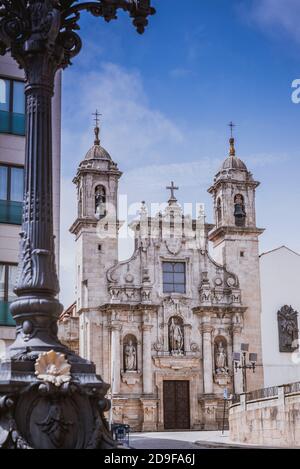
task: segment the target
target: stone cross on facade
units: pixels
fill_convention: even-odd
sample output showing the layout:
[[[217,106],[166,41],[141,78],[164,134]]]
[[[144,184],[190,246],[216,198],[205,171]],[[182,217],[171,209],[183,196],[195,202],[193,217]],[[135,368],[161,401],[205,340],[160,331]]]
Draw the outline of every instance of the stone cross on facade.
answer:
[[[171,195],[169,201],[168,200],[169,204],[171,202],[177,202],[177,199],[176,199],[174,191],[177,190],[179,190],[179,187],[175,186],[173,180],[171,183],[171,186],[167,186],[166,189],[171,191]]]

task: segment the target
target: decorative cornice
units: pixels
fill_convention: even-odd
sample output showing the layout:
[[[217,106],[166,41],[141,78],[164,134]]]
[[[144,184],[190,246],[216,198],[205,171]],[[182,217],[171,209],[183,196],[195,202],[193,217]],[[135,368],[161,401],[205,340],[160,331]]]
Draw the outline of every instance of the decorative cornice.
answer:
[[[76,235],[81,227],[82,225],[87,226],[97,227],[98,220],[96,218],[94,219],[89,217],[85,218],[81,217],[83,218],[77,218],[75,222],[72,225],[69,230],[69,232]]]
[[[208,237],[209,241],[213,241],[215,238],[220,237],[225,235],[236,234],[241,234],[254,235],[258,236],[264,233],[265,229],[254,227],[247,227],[227,226],[220,226],[220,227],[213,229],[208,235]]]
[[[130,311],[137,311],[143,314],[145,310],[147,310],[157,312],[160,307],[160,305],[156,304],[149,304],[139,303],[134,305],[126,303],[107,303],[103,305],[102,305],[97,308],[98,311],[107,312],[111,312],[117,309],[120,310],[125,311],[123,310]]]
[[[224,184],[235,185],[244,185],[247,187],[251,187],[255,188],[259,187],[260,183],[260,182],[252,180],[244,180],[232,179],[224,177],[225,178],[222,177],[216,181],[215,182],[207,191],[208,193],[213,194],[217,189],[220,185],[226,185]]]
[[[237,313],[242,314],[244,314],[248,308],[239,306],[230,305],[228,306],[199,306],[192,308],[192,310],[194,314],[203,315],[211,315],[217,313],[231,314],[232,315]]]

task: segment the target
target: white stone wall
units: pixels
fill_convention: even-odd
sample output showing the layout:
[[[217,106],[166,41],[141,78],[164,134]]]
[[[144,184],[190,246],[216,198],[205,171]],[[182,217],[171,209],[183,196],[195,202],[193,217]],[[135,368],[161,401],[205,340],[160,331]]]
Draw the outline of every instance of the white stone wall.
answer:
[[[262,296],[262,337],[264,369],[264,384],[266,387],[285,384],[299,380],[300,374],[300,361],[297,353],[295,357],[297,362],[293,361],[292,353],[280,352],[279,345],[279,338],[277,316],[277,312],[285,305],[292,306],[292,308],[300,313],[299,278],[300,280],[300,256],[284,246],[280,248],[262,255],[260,258],[260,265]],[[300,315],[298,318],[298,327],[300,327]]]
[[[300,447],[300,394],[297,392],[285,395],[284,387],[279,387],[278,392],[278,396],[272,398],[268,398],[247,402],[245,394],[241,396],[241,403],[233,406],[229,409],[230,440],[234,442],[263,446],[290,448]]]

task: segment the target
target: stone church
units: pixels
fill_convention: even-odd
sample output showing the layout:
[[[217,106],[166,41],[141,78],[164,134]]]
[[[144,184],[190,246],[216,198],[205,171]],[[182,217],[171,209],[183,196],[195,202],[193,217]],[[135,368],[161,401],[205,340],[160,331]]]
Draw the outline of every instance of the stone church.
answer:
[[[145,202],[141,207],[139,218],[130,224],[135,236],[135,248],[132,257],[125,261],[118,262],[118,182],[122,175],[117,165],[100,143],[98,126],[96,127],[94,143],[79,166],[74,182],[77,188],[78,214],[70,230],[75,236],[77,272],[77,301],[61,316],[60,327],[61,340],[78,349],[81,355],[95,363],[98,372],[106,382],[111,383],[112,417],[114,422],[128,423],[133,430],[149,431],[179,429],[219,429],[222,423],[223,398],[225,389],[230,393],[243,392],[242,372],[234,366],[234,353],[240,353],[242,344],[250,344],[250,351],[257,354],[255,374],[250,370],[247,375],[247,390],[263,388],[263,376],[260,317],[261,313],[259,262],[259,235],[264,231],[256,226],[255,193],[259,185],[243,161],[236,156],[234,139],[230,138],[230,150],[208,191],[212,196],[214,207],[214,224],[207,224],[201,208],[195,220],[184,214],[176,199],[174,183],[169,187],[171,194],[165,209],[152,218],[148,215]]]

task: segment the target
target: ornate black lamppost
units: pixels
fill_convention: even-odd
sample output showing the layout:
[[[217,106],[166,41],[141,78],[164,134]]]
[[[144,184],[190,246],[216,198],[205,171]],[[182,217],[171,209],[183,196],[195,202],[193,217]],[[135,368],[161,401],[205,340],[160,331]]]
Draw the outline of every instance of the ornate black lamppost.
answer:
[[[253,373],[255,373],[257,358],[257,354],[255,353],[249,353],[249,363],[247,363],[247,353],[249,349],[249,344],[241,344],[241,354],[239,353],[235,353],[234,352],[233,357],[235,372],[240,369],[242,370],[243,382],[243,393],[247,393],[247,370],[249,369],[253,371]]]
[[[16,323],[17,336],[9,351],[9,358],[0,364],[0,448],[108,448],[114,446],[103,415],[111,403],[105,398],[108,387],[96,373],[94,365],[77,356],[60,343],[57,336],[57,320],[62,310],[62,306],[57,299],[59,288],[55,266],[52,203],[52,154],[51,99],[53,95],[55,74],[60,69],[66,68],[81,50],[81,40],[78,34],[80,14],[84,9],[96,17],[102,17],[107,21],[117,18],[117,11],[121,9],[129,13],[138,32],[143,34],[148,16],[156,13],[149,0],[99,0],[91,2],[81,2],[70,0],[0,0],[0,55],[9,52],[25,72],[26,80],[26,147],[24,204],[21,237],[21,248],[18,279],[15,291],[17,298],[11,305],[11,311]]]

